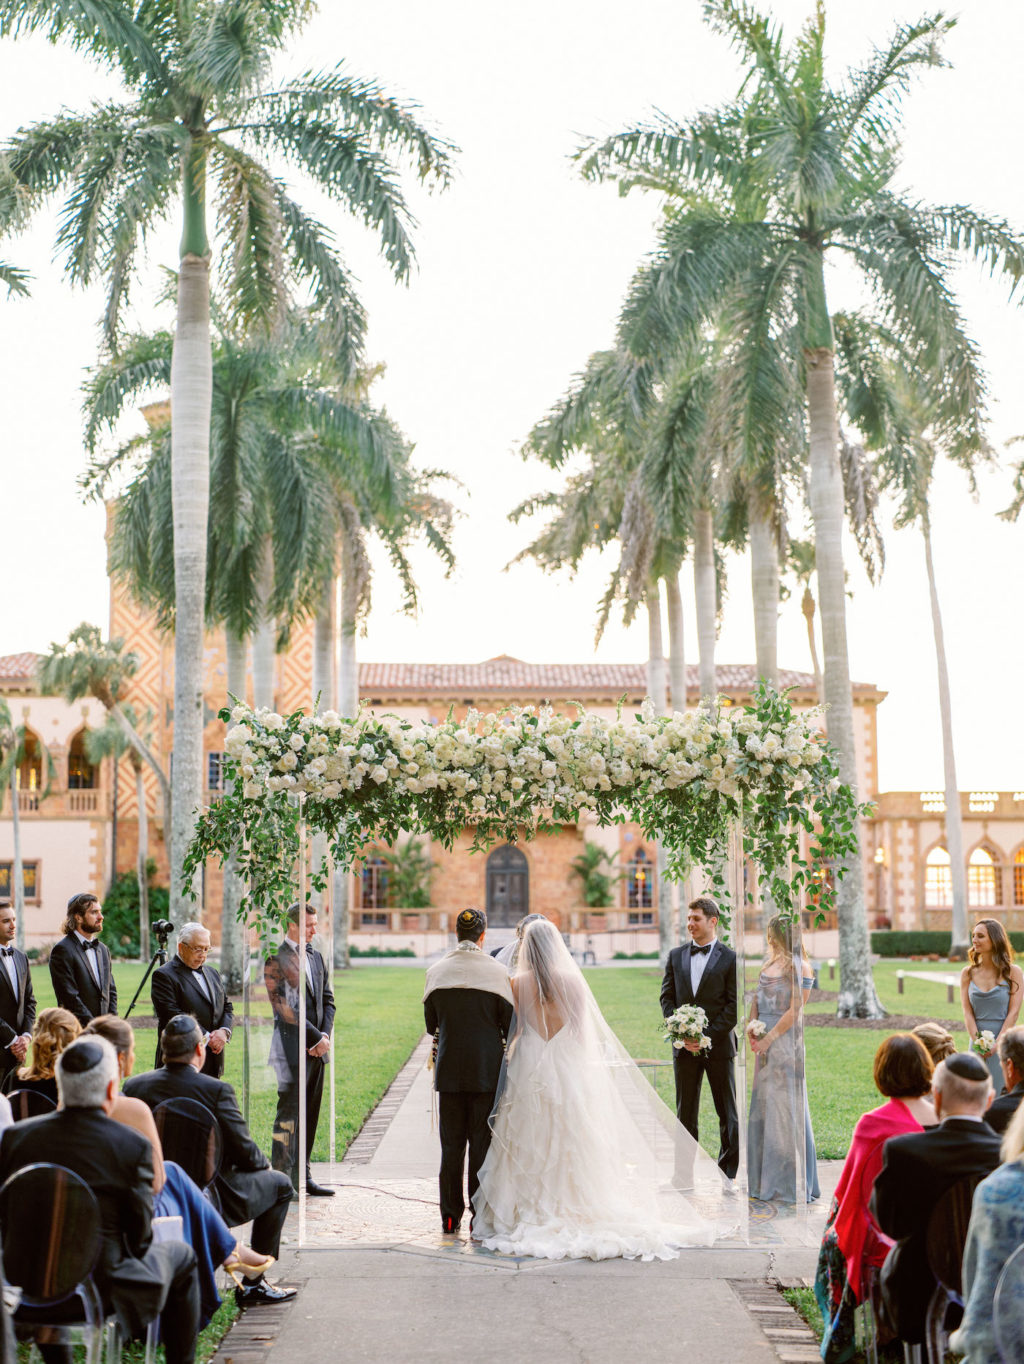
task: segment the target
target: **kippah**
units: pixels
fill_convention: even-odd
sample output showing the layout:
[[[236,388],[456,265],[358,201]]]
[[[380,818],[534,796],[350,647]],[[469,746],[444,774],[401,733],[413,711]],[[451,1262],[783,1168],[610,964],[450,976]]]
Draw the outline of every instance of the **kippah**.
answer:
[[[66,1048],[60,1057],[62,1073],[78,1074],[85,1073],[101,1063],[104,1054],[103,1048],[94,1041],[84,1040],[78,1040]]]
[[[471,929],[478,929],[482,932],[486,927],[486,919],[484,914],[479,910],[472,908],[467,908],[460,913],[457,921],[460,928],[464,930]]]
[[[990,1073],[986,1064],[976,1055],[972,1053],[956,1053],[946,1058],[944,1063],[949,1071],[960,1078],[971,1081],[987,1081],[990,1077]]]
[[[198,1028],[198,1021],[192,1014],[180,1014],[173,1017],[164,1028],[164,1034],[171,1033],[187,1034]]]

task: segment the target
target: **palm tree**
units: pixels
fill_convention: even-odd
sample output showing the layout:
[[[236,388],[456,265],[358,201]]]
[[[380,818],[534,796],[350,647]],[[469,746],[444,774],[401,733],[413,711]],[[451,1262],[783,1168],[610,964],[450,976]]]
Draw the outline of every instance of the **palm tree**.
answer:
[[[789,541],[787,549],[787,568],[793,575],[798,586],[802,588],[801,599],[801,611],[804,617],[808,639],[808,645],[814,679],[816,700],[820,705],[823,694],[823,684],[815,630],[816,604],[811,585],[815,570],[815,554],[813,541],[794,539]]]
[[[127,738],[122,728],[111,716],[100,729],[86,731],[85,743],[89,762],[98,763],[107,758],[111,758],[115,771],[122,756],[128,755],[135,778],[138,829],[136,866],[139,894],[140,949],[143,960],[147,960],[150,954],[149,928],[148,873],[149,850],[147,801],[143,777],[145,766],[138,752]],[[153,720],[151,711],[139,720],[130,704],[122,708],[130,724],[138,731],[149,731]],[[111,872],[116,876],[116,860]]]
[[[898,28],[891,42],[837,87],[828,83],[824,62],[825,13],[823,3],[789,48],[771,20],[740,0],[705,0],[705,14],[714,28],[728,36],[750,69],[740,100],[683,124],[644,125],[586,147],[579,153],[584,176],[667,193],[677,201],[662,230],[659,250],[637,276],[620,325],[619,347],[643,364],[693,345],[727,308],[748,347],[751,362],[736,372],[747,393],[734,389],[734,419],[753,412],[764,437],[787,409],[771,402],[772,393],[790,391],[790,375],[800,375],[806,401],[809,488],[825,658],[823,676],[829,735],[839,754],[843,780],[856,787],[854,728],[845,616],[845,576],[842,552],[843,498],[834,374],[835,342],[827,298],[825,263],[836,251],[858,268],[879,301],[880,312],[903,336],[906,353],[933,388],[937,434],[964,427],[964,393],[981,394],[975,351],[965,331],[945,273],[955,255],[972,257],[1016,280],[1024,273],[1024,241],[1002,222],[989,220],[964,206],[930,206],[901,197],[895,188],[900,102],[916,69],[940,64],[940,41],[954,22],[938,15]],[[839,887],[842,985],[839,1016],[881,1016],[870,968],[861,861],[848,858]]]
[[[0,34],[42,33],[53,42],[67,41],[119,75],[129,97],[19,130],[4,148],[15,183],[36,201],[64,193],[58,244],[70,279],[78,285],[105,276],[109,289],[103,324],[108,345],[116,351],[121,315],[144,236],[156,223],[179,213],[182,230],[171,385],[175,590],[174,790],[170,842],[172,918],[182,919],[187,903],[181,872],[202,783],[202,659],[206,561],[212,371],[209,319],[211,246],[207,209],[208,183],[216,192],[215,232],[224,291],[239,321],[269,330],[282,317],[293,281],[309,287],[341,354],[355,367],[362,345],[363,318],[329,231],[300,206],[266,162],[272,156],[298,169],[379,235],[383,256],[398,279],[407,278],[413,259],[408,212],[395,175],[395,163],[408,160],[421,178],[447,182],[451,148],[429,135],[412,114],[374,83],[349,76],[340,66],[268,87],[269,64],[310,11],[308,0],[241,3],[236,0],[153,0],[133,11],[121,0],[97,0],[71,5],[55,0],[0,0]]]
[[[16,184],[5,159],[0,156],[0,237],[9,235],[21,225],[25,216],[25,201]],[[29,275],[25,270],[7,261],[0,260],[0,284],[6,285],[8,297],[17,294],[24,296],[29,293],[28,285]]]

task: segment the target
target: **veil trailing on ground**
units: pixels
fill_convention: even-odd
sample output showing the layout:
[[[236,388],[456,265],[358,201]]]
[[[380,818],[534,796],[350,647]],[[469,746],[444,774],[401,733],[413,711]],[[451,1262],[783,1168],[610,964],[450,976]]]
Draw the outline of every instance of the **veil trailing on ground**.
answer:
[[[526,926],[513,980],[517,1006],[504,1063],[510,1084],[492,1114],[492,1165],[506,1171],[501,1184],[595,1179],[595,1225],[585,1231],[623,1230],[625,1243],[639,1246],[708,1244],[738,1231],[740,1204],[729,1196],[733,1187],[660,1099],[603,1016],[586,981],[553,923],[542,918]],[[551,1110],[569,1118],[570,1134],[552,1128]],[[564,1186],[553,1189],[553,1204],[564,1207]],[[530,1175],[522,1166],[536,1153],[537,1165]],[[656,1035],[657,1011],[652,1009],[652,1036]],[[561,1141],[564,1155],[560,1163],[555,1149]]]

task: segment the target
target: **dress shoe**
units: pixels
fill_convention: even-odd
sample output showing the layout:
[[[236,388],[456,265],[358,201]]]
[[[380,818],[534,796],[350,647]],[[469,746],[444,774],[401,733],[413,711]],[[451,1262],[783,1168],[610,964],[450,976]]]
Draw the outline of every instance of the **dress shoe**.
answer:
[[[334,1197],[336,1192],[333,1188],[319,1184],[314,1181],[307,1179],[306,1186],[306,1191],[308,1196],[319,1197]]]
[[[237,1306],[241,1309],[267,1304],[279,1304],[290,1300],[296,1296],[297,1290],[281,1288],[271,1284],[263,1278],[253,1283],[235,1289],[235,1298]]]
[[[461,1219],[457,1220],[452,1217],[444,1217],[442,1220],[442,1234],[447,1235],[452,1235],[459,1234]]]

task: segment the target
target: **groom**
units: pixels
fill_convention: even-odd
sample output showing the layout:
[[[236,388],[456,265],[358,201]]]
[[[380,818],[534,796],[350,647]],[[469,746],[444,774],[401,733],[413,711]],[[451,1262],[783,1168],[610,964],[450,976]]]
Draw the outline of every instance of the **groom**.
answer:
[[[707,1034],[711,1039],[711,1049],[701,1052],[696,1042],[687,1042],[673,1053],[678,1119],[694,1139],[698,1140],[698,1111],[703,1077],[706,1072],[720,1125],[720,1150],[717,1165],[730,1180],[736,1177],[739,1160],[739,1133],[733,1060],[737,1050],[734,1031],[737,1020],[736,954],[715,937],[720,911],[711,896],[702,896],[689,903],[687,921],[691,942],[670,950],[660,996],[662,1011],[666,1018],[683,1004],[695,1004],[703,1008],[708,1018]]]
[[[427,970],[424,997],[424,1012],[427,1031],[434,1037],[434,1083],[439,1096],[439,1128],[442,1154],[439,1181],[442,1229],[447,1235],[457,1232],[465,1209],[464,1172],[468,1147],[468,1191],[470,1206],[477,1191],[478,1175],[490,1142],[489,1118],[494,1101],[514,1005],[507,968],[481,950],[486,926],[485,914],[469,907],[457,915],[457,947]]]

